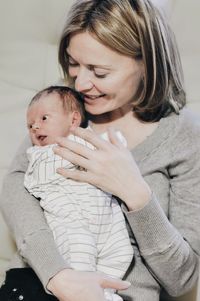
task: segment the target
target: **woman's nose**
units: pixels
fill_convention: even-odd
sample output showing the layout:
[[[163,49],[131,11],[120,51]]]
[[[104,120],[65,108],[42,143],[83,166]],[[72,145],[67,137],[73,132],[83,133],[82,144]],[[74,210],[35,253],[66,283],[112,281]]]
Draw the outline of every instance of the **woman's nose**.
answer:
[[[85,92],[83,91],[91,90],[93,86],[93,84],[91,80],[91,78],[87,72],[79,72],[76,77],[75,80],[75,89],[80,92]]]

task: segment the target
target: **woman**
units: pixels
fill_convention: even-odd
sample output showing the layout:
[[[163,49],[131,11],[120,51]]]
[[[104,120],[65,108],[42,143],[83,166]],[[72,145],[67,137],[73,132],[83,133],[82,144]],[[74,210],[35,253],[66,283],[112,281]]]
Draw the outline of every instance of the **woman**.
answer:
[[[126,279],[132,284],[128,289],[119,292],[124,300],[152,301],[163,300],[165,294],[179,296],[192,289],[198,279],[198,258],[200,251],[199,215],[200,209],[199,197],[200,193],[199,177],[200,173],[200,127],[194,116],[184,107],[186,100],[183,85],[182,70],[178,52],[172,32],[161,15],[148,0],[93,0],[89,1],[77,1],[72,8],[61,38],[59,49],[59,60],[65,75],[79,92],[83,94],[85,106],[93,132],[79,128],[73,133],[87,140],[97,148],[94,152],[58,136],[58,145],[55,152],[73,163],[83,167],[78,171],[58,170],[65,177],[90,183],[116,196],[121,200],[134,251],[134,260],[127,272]],[[56,250],[52,237],[39,206],[22,188],[23,176],[27,163],[23,155],[29,143],[25,143],[19,153],[5,182],[4,193],[1,203],[4,214],[15,235],[20,257],[15,266],[22,267],[22,260],[32,267],[46,288],[62,301],[86,301],[103,300],[102,288],[109,287],[121,290],[129,285],[125,282],[115,281],[94,273],[79,272],[68,269],[65,263]],[[124,148],[115,135],[115,130],[120,130],[128,142],[128,149]],[[109,130],[110,143],[101,140],[98,134]]]

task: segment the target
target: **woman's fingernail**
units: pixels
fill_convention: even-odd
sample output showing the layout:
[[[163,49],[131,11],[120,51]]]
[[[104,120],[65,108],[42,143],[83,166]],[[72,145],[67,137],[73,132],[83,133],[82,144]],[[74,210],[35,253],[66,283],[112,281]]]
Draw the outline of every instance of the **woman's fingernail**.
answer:
[[[132,285],[131,284],[129,281],[124,281],[124,282],[128,287]]]

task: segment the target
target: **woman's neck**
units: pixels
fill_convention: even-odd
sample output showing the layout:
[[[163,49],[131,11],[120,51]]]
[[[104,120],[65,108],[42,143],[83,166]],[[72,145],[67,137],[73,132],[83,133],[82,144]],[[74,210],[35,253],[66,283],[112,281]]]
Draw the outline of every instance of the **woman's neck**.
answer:
[[[112,114],[106,114],[99,116],[89,116],[92,118],[89,118],[91,128],[98,134],[100,134],[107,131],[108,127],[112,126],[115,129],[120,131],[125,137],[127,141],[129,150],[133,148],[144,141],[147,137],[151,135],[158,126],[158,122],[149,123],[139,120],[133,111],[123,111],[117,110],[116,112],[112,112]]]
[[[117,129],[120,129],[124,127],[124,122],[125,124],[129,121],[127,120],[130,119],[132,120],[134,117],[134,113],[130,109],[126,109],[126,110],[120,108],[114,111],[99,115],[98,116],[90,115],[89,116],[90,123],[92,128],[98,133],[102,133],[106,131],[109,126],[111,126]]]

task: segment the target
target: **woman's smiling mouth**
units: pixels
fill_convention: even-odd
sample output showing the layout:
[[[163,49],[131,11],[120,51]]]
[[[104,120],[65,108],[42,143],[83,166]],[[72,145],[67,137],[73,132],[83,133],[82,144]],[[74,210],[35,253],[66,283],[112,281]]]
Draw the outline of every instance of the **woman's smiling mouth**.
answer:
[[[87,100],[85,101],[90,100],[94,100],[99,98],[104,97],[107,95],[105,94],[95,95],[91,95],[83,94],[84,100]]]

